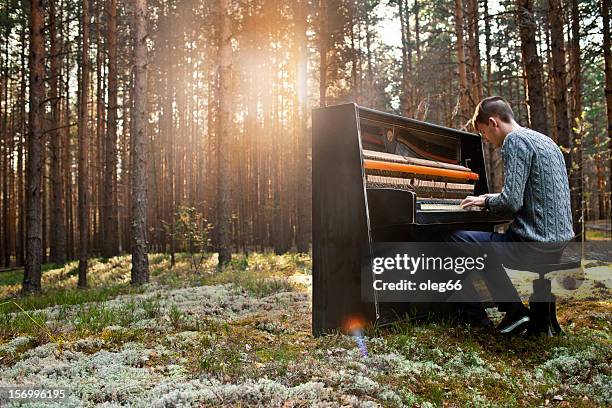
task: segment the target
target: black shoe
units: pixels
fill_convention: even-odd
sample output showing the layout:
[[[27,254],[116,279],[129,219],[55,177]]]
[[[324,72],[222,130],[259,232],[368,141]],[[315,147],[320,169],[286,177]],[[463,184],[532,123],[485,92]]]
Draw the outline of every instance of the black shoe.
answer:
[[[489,319],[485,309],[481,304],[471,303],[463,303],[458,306],[458,319],[460,323],[466,324],[474,328],[478,327],[483,328],[493,328],[494,326],[490,319]]]
[[[471,321],[467,323],[472,327],[475,328],[489,329],[490,330],[494,328],[494,325],[492,321],[487,317],[484,318],[478,321]]]
[[[497,332],[504,335],[512,335],[519,334],[528,327],[530,319],[528,309],[524,309],[519,311],[513,312],[507,312],[503,319],[496,328]]]

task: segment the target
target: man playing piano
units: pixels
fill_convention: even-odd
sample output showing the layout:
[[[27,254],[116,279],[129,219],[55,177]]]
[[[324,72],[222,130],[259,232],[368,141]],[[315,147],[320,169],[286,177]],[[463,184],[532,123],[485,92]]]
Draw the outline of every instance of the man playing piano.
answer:
[[[477,132],[496,147],[501,147],[505,178],[501,193],[466,198],[461,204],[461,208],[482,207],[492,212],[512,214],[513,221],[505,233],[457,230],[448,239],[453,242],[484,243],[508,243],[499,246],[498,263],[492,269],[485,271],[484,279],[490,292],[500,311],[506,314],[497,328],[498,332],[505,334],[519,334],[527,327],[530,319],[529,310],[521,301],[518,293],[501,264],[506,262],[516,264],[530,257],[545,263],[557,262],[566,243],[574,237],[571,212],[568,179],[563,155],[552,139],[538,132],[521,126],[516,122],[511,108],[504,98],[497,96],[484,98],[478,105],[471,122]],[[509,244],[516,242],[557,243],[552,245],[555,250],[542,252],[536,246],[528,253],[523,252],[531,245],[522,245],[520,254]],[[485,313],[483,317],[487,321]]]

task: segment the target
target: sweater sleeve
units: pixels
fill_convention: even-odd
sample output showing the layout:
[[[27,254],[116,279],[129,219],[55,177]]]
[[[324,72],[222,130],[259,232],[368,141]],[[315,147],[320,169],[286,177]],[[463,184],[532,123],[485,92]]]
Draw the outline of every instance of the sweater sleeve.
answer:
[[[509,213],[513,214],[519,211],[523,205],[524,198],[523,197],[526,183],[530,172],[533,156],[533,152],[527,141],[515,133],[507,136],[502,148],[502,156],[504,164],[504,168],[505,178],[502,191],[499,195],[491,197],[487,202],[491,212],[498,213]]]

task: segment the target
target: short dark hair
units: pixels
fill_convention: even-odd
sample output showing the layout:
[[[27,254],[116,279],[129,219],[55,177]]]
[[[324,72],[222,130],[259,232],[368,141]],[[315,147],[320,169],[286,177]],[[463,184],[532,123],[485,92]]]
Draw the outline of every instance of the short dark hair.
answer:
[[[510,123],[514,118],[513,112],[508,102],[503,97],[497,96],[489,96],[491,97],[484,98],[477,106],[470,122],[474,129],[477,129],[477,123],[487,124],[489,118],[493,116],[498,116],[503,122]]]

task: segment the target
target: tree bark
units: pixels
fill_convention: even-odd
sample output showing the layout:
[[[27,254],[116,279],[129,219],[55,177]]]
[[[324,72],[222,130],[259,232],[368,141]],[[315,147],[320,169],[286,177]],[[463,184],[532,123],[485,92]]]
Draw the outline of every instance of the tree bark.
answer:
[[[569,142],[570,138],[569,133],[568,106],[566,88],[567,79],[566,68],[566,54],[563,33],[563,20],[564,14],[562,9],[561,0],[549,0],[549,18],[551,42],[552,66],[552,74],[554,83],[553,102],[556,118],[555,125],[559,143],[565,151],[566,164],[569,170]]]
[[[579,26],[580,20],[578,5],[578,0],[571,0],[571,31],[572,35],[571,48],[572,94],[572,103],[571,126],[573,138],[571,156],[573,167],[576,177],[571,178],[572,182],[572,198],[574,210],[574,217],[573,221],[575,236],[582,236],[583,210],[583,170],[582,147],[582,129],[583,125],[582,112],[582,80],[580,48],[580,30]]]
[[[464,123],[471,117],[471,113],[469,110],[469,92],[464,44],[464,26],[463,7],[462,0],[455,0],[455,29],[456,41],[457,63],[459,78],[458,112],[460,119],[461,127],[465,127]]]
[[[43,36],[44,16],[41,0],[30,0],[29,30],[30,42],[30,90],[28,136],[27,179],[27,228],[26,251],[24,277],[22,289],[24,293],[40,292],[41,288],[42,238],[42,208],[43,126],[44,104],[45,95],[44,88],[44,41]]]
[[[605,95],[607,111],[607,124],[608,146],[608,151],[609,163],[608,167],[609,171],[609,180],[608,184],[609,188],[609,215],[612,223],[612,48],[610,37],[610,5],[608,0],[601,0],[601,11],[603,19],[603,49],[604,59],[605,81]]]
[[[479,13],[478,0],[467,0],[468,20],[469,45],[471,73],[471,91],[470,110],[473,110],[479,101],[483,99],[484,92],[483,87],[480,48],[479,41],[480,37],[479,22]]]
[[[4,42],[4,48],[0,67],[2,76],[1,80],[2,88],[2,107],[0,107],[0,117],[2,121],[0,132],[1,150],[0,164],[2,191],[2,197],[0,219],[1,226],[0,231],[0,263],[8,268],[10,264],[11,251],[10,248],[10,225],[13,220],[9,220],[9,210],[10,204],[9,191],[9,173],[11,173],[12,161],[10,157],[12,152],[11,145],[11,138],[8,133],[9,101],[8,89],[10,85],[9,80],[9,46],[8,42]]]
[[[533,13],[533,4],[532,0],[517,0],[516,3],[517,8],[516,15],[521,41],[521,51],[526,80],[528,115],[530,127],[537,131],[548,135],[548,125],[544,95],[543,84],[541,74],[543,70],[541,61],[537,52],[536,31],[536,22]]]
[[[229,6],[229,0],[219,0],[220,24],[220,40],[218,57],[219,75],[219,101],[218,124],[218,144],[219,148],[217,152],[218,160],[218,201],[217,205],[218,211],[218,251],[219,257],[217,262],[220,269],[231,261],[230,222],[231,166],[230,157],[231,141],[230,136],[231,118],[230,114],[231,104],[231,71],[232,57]]]
[[[80,90],[79,107],[79,120],[78,175],[78,207],[79,229],[79,268],[78,287],[85,288],[87,284],[88,251],[89,241],[89,156],[89,134],[88,130],[89,112],[88,106],[89,96],[90,63],[89,56],[89,0],[84,0],[82,4],[82,19],[81,80],[79,83]]]
[[[297,201],[297,227],[296,244],[298,252],[307,253],[309,250],[311,219],[310,212],[310,198],[308,178],[309,177],[308,164],[308,142],[307,122],[308,102],[307,81],[308,75],[307,68],[308,52],[307,47],[308,43],[307,32],[307,0],[298,0],[296,7],[297,22],[296,29],[296,35],[298,42],[297,87],[298,91],[297,96],[297,101],[298,105],[296,121],[298,146],[297,147],[297,164],[296,175],[298,180]]]
[[[319,0],[319,35],[320,71],[319,89],[320,103],[320,107],[325,107],[327,102],[326,100],[327,80],[327,62],[328,40],[327,2],[327,0]]]
[[[410,34],[408,22],[409,20],[409,14],[405,8],[405,0],[398,0],[400,22],[402,50],[402,72],[401,93],[400,97],[401,103],[401,110],[403,114],[410,117],[412,116],[411,109],[412,102],[410,99],[410,80],[409,59],[411,58],[409,50]]]
[[[133,147],[132,158],[133,167],[132,172],[132,256],[131,283],[137,285],[149,282],[149,270],[146,227],[147,219],[147,182],[146,165],[147,143],[147,47],[146,43],[147,35],[146,19],[147,15],[147,5],[146,0],[133,0],[135,33],[134,54],[134,93],[132,147]]]
[[[28,76],[26,60],[26,50],[23,46],[20,53],[21,76],[20,91],[20,125],[21,129],[19,138],[17,168],[18,188],[17,188],[19,211],[17,230],[16,261],[16,266],[21,266],[25,265],[25,257],[26,235],[25,229],[26,205],[27,200],[24,193],[24,161],[25,149],[27,126],[26,111],[25,107],[26,103],[26,83],[28,80]],[[26,38],[26,28],[22,27],[20,38],[22,44],[25,44]]]
[[[549,18],[551,42],[552,64],[552,70],[554,85],[553,102],[555,109],[556,121],[555,119],[556,132],[558,136],[558,142],[563,152],[570,184],[570,188],[575,185],[574,179],[579,176],[572,168],[570,152],[570,133],[567,96],[566,87],[567,82],[566,63],[566,53],[563,34],[564,20],[564,12],[562,6],[561,0],[549,0]],[[572,211],[574,222],[580,215],[575,207],[574,191],[572,189]]]
[[[102,240],[103,249],[103,256],[108,258],[118,254],[118,221],[117,198],[117,106],[118,92],[117,69],[117,0],[106,0],[107,26],[108,68],[108,96],[106,145],[105,152],[105,168],[103,189],[104,205],[104,214],[106,218],[103,222],[105,233]]]
[[[50,21],[49,25],[50,29],[50,93],[49,97],[51,102],[51,131],[49,132],[50,146],[50,160],[51,201],[52,209],[51,211],[52,223],[50,243],[51,255],[51,261],[58,264],[63,264],[66,260],[66,233],[64,215],[64,206],[62,201],[63,195],[63,186],[61,174],[61,150],[60,115],[59,74],[59,63],[60,57],[58,47],[56,12],[56,0],[50,0]]]

